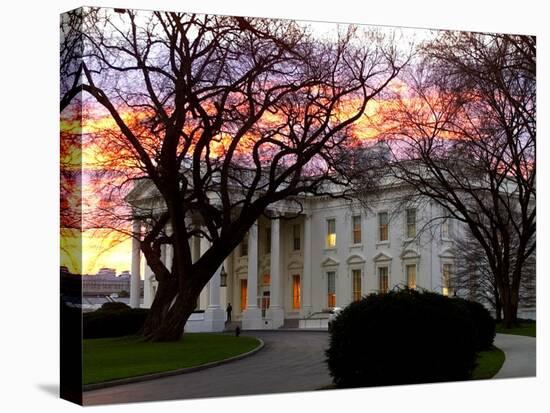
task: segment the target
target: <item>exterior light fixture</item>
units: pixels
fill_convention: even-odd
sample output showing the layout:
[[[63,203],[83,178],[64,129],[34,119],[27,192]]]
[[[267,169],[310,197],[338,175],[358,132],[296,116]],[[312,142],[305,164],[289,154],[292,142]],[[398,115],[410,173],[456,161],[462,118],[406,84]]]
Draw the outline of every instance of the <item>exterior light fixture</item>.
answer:
[[[223,264],[221,269],[220,276],[220,286],[223,287],[227,287],[227,274],[225,270]]]

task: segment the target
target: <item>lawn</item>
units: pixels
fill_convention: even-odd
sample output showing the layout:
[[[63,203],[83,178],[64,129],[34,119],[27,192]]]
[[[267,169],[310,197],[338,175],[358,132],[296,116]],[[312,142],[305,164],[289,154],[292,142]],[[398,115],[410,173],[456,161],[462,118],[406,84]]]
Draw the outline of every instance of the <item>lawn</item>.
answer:
[[[83,340],[83,384],[97,383],[117,379],[125,378],[201,365],[206,363],[224,359],[247,352],[259,346],[260,342],[255,338],[243,336],[237,337],[230,335],[199,333],[186,333],[183,340],[178,342],[158,343],[146,342],[135,336],[116,338],[89,339]]]
[[[494,346],[491,350],[479,352],[477,359],[477,365],[472,374],[472,380],[488,379],[492,378],[500,369],[505,359],[505,355],[503,351]]]
[[[518,326],[507,329],[501,324],[497,324],[496,333],[507,334],[536,337],[536,322],[532,321],[521,321]]]

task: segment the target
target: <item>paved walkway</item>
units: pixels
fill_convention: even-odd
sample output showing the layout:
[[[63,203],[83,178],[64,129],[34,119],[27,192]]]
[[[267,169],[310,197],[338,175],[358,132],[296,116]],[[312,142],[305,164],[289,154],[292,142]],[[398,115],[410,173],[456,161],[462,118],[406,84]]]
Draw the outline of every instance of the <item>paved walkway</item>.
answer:
[[[264,340],[265,346],[260,352],[241,360],[197,372],[97,390],[84,392],[84,405],[92,405],[110,403],[141,402],[145,401],[246,395],[315,390],[332,382],[325,361],[324,351],[328,346],[328,332],[252,332],[251,334]]]
[[[493,378],[505,378],[532,377],[536,375],[536,338],[515,335],[497,334],[494,343],[496,346],[504,351],[506,358],[502,368]]]

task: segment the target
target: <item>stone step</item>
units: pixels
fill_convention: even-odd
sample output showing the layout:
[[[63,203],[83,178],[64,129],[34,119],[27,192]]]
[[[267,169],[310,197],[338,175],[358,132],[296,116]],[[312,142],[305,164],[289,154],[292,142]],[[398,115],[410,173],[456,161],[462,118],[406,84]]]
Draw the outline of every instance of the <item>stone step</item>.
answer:
[[[297,319],[285,319],[282,328],[287,329],[299,328],[299,320]]]

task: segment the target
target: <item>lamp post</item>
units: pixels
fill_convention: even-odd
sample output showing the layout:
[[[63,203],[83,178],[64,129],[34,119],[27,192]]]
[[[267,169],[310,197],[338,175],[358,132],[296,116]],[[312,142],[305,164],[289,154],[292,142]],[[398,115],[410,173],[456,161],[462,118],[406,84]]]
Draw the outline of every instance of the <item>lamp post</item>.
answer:
[[[223,287],[227,287],[227,274],[225,270],[223,264],[220,273],[220,286]]]

